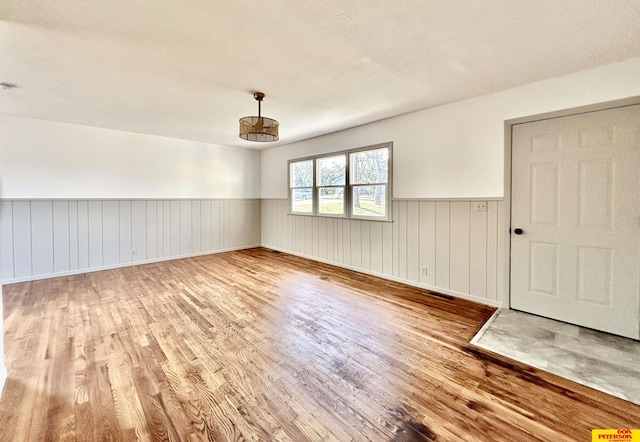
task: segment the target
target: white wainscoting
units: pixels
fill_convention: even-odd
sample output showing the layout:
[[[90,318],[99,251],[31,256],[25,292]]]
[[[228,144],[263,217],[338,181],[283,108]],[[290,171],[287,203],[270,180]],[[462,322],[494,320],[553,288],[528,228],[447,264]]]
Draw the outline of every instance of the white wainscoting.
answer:
[[[4,357],[4,339],[3,316],[3,303],[2,288],[2,284],[0,281],[0,398],[7,378],[7,371],[5,366]]]
[[[504,205],[502,201],[487,201],[487,211],[475,211],[477,201],[409,201],[395,200],[392,205],[393,222],[386,222],[292,215],[288,215],[288,202],[284,199],[262,200],[262,245],[266,247],[303,256],[445,293],[497,306],[503,306],[504,274],[504,242],[508,237],[504,227]],[[428,269],[426,275],[420,272],[424,266]]]
[[[261,201],[257,199],[182,199],[180,200],[0,200],[0,278],[5,283],[22,281],[142,263],[223,251],[260,246],[261,240]]]

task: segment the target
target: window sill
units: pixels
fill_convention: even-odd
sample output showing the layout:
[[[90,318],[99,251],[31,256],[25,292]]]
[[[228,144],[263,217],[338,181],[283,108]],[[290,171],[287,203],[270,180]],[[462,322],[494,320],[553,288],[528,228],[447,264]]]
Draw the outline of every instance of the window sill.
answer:
[[[382,222],[393,223],[393,219],[382,219],[363,217],[347,217],[336,215],[318,215],[302,213],[288,212],[287,215],[292,216],[312,217],[317,218],[339,219],[346,220],[370,221],[375,222]]]

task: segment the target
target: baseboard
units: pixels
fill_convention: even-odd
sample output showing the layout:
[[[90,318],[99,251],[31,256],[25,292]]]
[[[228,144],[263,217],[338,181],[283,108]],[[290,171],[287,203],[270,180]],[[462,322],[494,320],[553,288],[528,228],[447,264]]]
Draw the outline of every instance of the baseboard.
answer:
[[[113,265],[88,268],[69,271],[3,280],[1,284],[8,284],[40,280],[58,277],[76,275],[80,274],[154,263],[187,258],[260,247],[271,249],[312,260],[344,268],[361,273],[409,285],[452,296],[469,300],[491,306],[500,308],[504,307],[503,302],[479,297],[473,295],[409,280],[345,264],[291,251],[267,244],[252,244],[243,246],[196,253],[179,255],[168,257],[124,263]]]
[[[75,275],[94,272],[147,264],[155,263],[173,260],[214,254],[260,247],[260,244],[252,244],[243,246],[227,248],[210,251],[179,255],[167,257],[129,262],[106,266],[101,266],[47,274],[35,275],[27,277],[14,278],[1,281],[2,284],[9,284],[33,281],[58,277]]]
[[[301,257],[312,260],[336,266],[369,275],[401,283],[420,288],[426,289],[431,291],[456,297],[495,307],[501,308],[504,306],[502,301],[488,299],[444,288],[417,282],[377,272],[324,259],[309,255],[294,252],[274,246],[263,244],[262,247]]]

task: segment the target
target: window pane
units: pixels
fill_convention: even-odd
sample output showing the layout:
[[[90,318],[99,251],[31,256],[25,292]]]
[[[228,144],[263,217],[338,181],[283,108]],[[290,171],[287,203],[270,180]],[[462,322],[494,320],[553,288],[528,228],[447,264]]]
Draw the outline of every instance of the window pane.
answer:
[[[319,207],[319,213],[324,214],[344,215],[344,188],[340,187],[338,188],[320,188]]]
[[[345,184],[346,166],[346,155],[342,155],[331,157],[318,159],[317,162],[318,186],[339,186]]]
[[[290,187],[309,187],[313,186],[313,159],[305,161],[290,163],[290,178],[291,180]]]
[[[350,154],[350,176],[351,184],[387,183],[388,177],[388,167],[389,152],[388,148],[357,152]]]
[[[353,188],[352,209],[352,214],[355,216],[380,217],[386,217],[386,185],[378,185],[376,186],[359,186]]]
[[[292,212],[312,213],[313,192],[311,188],[306,188],[304,189],[293,189],[292,192],[293,196],[292,207]]]

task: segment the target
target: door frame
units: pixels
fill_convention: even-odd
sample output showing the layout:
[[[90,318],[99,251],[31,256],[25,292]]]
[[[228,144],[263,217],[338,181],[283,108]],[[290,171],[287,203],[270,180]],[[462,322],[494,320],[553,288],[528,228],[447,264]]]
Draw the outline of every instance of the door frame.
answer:
[[[640,104],[640,95],[627,98],[576,107],[506,120],[504,124],[504,190],[504,215],[499,221],[499,231],[503,233],[502,247],[498,246],[503,253],[503,264],[498,267],[503,269],[502,277],[498,278],[506,289],[504,307],[511,309],[511,241],[512,237],[510,232],[512,216],[512,129],[514,125],[570,116],[636,105]]]

